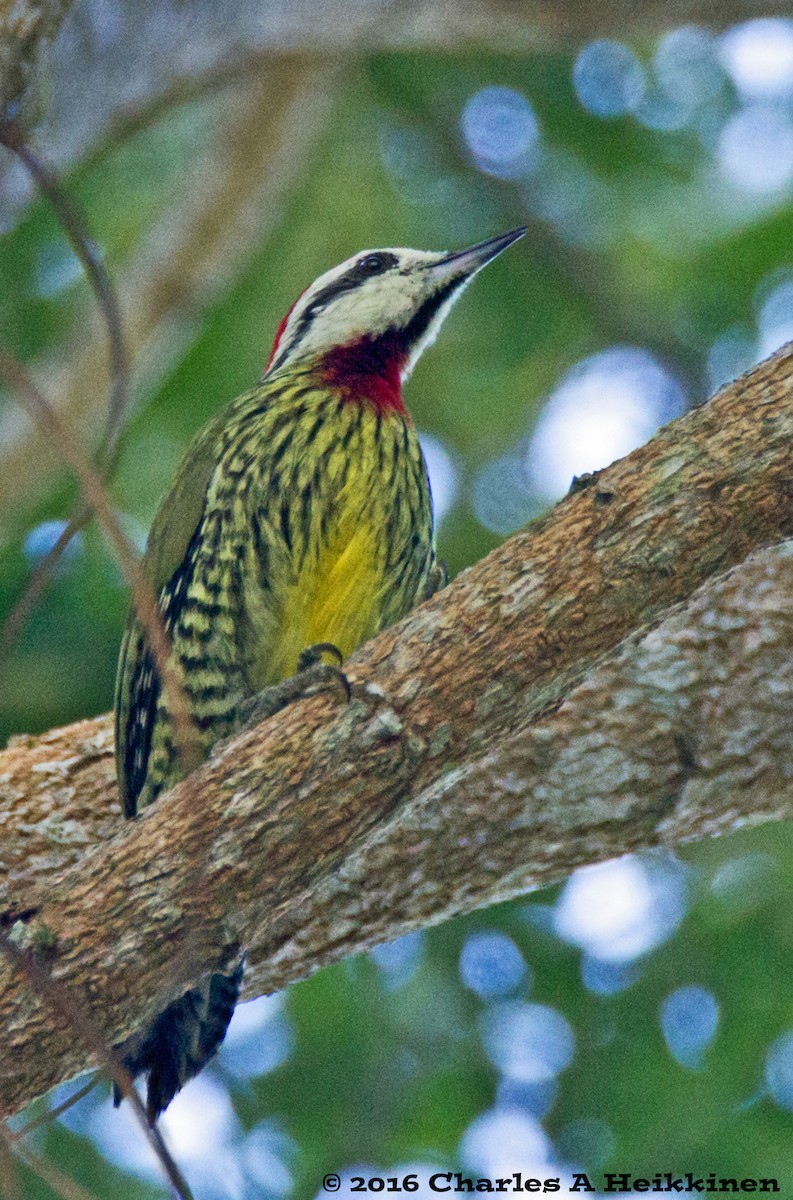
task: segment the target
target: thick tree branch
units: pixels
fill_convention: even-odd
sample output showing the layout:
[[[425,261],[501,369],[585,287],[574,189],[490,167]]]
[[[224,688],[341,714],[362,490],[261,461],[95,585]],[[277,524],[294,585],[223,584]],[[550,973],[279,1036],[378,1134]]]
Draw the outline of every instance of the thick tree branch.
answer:
[[[789,744],[793,717],[793,541],[764,550],[700,590],[653,631],[631,639],[572,692],[560,708],[520,728],[474,761],[447,773],[399,807],[346,860],[269,927],[255,958],[262,963],[262,990],[273,990],[295,977],[295,963],[319,965],[409,931],[553,882],[579,865],[660,844],[675,845],[749,824],[793,816],[793,771]]]
[[[19,739],[0,759],[0,809],[5,867],[2,907],[18,943],[45,950],[54,969],[116,1041],[207,967],[221,967],[243,943],[250,948],[249,996],[302,977],[326,961],[562,875],[578,863],[784,813],[789,803],[793,558],[779,550],[748,557],[754,549],[793,536],[793,353],[788,349],[658,434],[648,445],[588,481],[540,521],[512,539],[405,621],[363,648],[350,666],[358,691],[349,707],[323,696],[294,706],[227,747],[128,828],[116,816],[107,718],[57,731],[28,746]],[[0,1108],[6,1113],[84,1064],[84,1053],[6,965],[0,971]]]

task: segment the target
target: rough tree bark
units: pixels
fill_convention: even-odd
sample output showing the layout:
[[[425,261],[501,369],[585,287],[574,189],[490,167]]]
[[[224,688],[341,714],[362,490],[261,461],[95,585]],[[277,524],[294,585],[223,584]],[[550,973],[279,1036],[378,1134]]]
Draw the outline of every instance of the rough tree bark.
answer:
[[[357,690],[349,706],[328,695],[301,702],[232,742],[131,826],[124,826],[115,800],[108,717],[14,743],[0,757],[0,823],[3,828],[0,921],[90,1010],[115,1042],[208,967],[222,967],[243,943],[251,955],[245,995],[272,990],[346,954],[562,876],[575,866],[639,847],[679,841],[792,811],[789,735],[793,714],[793,555],[789,544],[761,550],[793,535],[793,349],[785,349],[612,467],[582,481],[554,510],[462,575],[445,591],[361,650],[349,666]],[[9,1113],[85,1064],[85,1053],[5,962],[0,969],[0,1112]]]

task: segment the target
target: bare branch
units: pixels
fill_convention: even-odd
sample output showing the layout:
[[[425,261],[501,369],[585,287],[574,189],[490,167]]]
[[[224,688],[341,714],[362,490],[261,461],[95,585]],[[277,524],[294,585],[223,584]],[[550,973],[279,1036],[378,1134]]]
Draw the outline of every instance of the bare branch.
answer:
[[[111,384],[111,392],[105,431],[95,459],[97,468],[105,482],[111,473],[125,417],[128,398],[128,370],[118,303],[110,277],[88,231],[86,222],[52,171],[21,139],[13,124],[0,122],[0,143],[19,157],[51,206],[84,271],[95,296],[107,330]],[[30,613],[44,593],[55,572],[57,565],[72,539],[91,520],[92,508],[83,504],[67,524],[56,541],[31,574],[24,592],[0,628],[0,662],[13,645]]]
[[[180,676],[170,657],[170,642],[161,617],[156,598],[147,582],[110,506],[103,480],[85,457],[76,441],[47,400],[34,386],[23,366],[0,348],[0,374],[14,387],[39,422],[50,435],[78,479],[87,511],[96,511],[102,527],[113,547],[132,590],[137,610],[144,625],[163,684],[176,707],[174,724],[183,766],[189,771],[200,761],[196,730],[188,710]],[[63,1021],[65,1029],[75,1031],[86,1049],[106,1070],[120,1091],[130,1102],[178,1200],[192,1200],[190,1189],[169,1152],[156,1125],[150,1123],[127,1071],[88,1011],[78,1004],[62,980],[52,980],[33,955],[24,954],[0,927],[0,950],[20,977],[27,979],[37,997]]]
[[[77,478],[86,510],[96,513],[102,528],[112,546],[125,577],[131,587],[136,610],[144,626],[158,672],[173,708],[175,734],[182,764],[191,770],[201,761],[198,734],[188,708],[178,667],[171,659],[171,644],[160,613],[157,597],[140,570],[137,557],[121,527],[109,501],[103,480],[92,466],[74,437],[50,403],[34,385],[23,365],[0,347],[0,375],[18,394]]]
[[[76,1034],[83,1046],[101,1065],[126,1099],[130,1101],[133,1111],[159,1162],[178,1200],[192,1200],[192,1193],[166,1146],[157,1125],[149,1122],[145,1109],[126,1069],[89,1013],[77,1003],[62,980],[53,980],[33,955],[20,950],[6,933],[0,930],[0,951],[7,959],[18,976],[27,980],[35,994],[61,1023],[65,1032],[72,1036]]]
[[[8,1134],[10,1142],[16,1142],[21,1140],[38,1129],[49,1125],[78,1103],[98,1085],[102,1077],[100,1072],[94,1072],[86,1084],[72,1092],[67,1098],[53,1108],[47,1110]]]
[[[250,951],[247,995],[276,989],[333,959],[561,875],[577,865],[642,845],[674,842],[792,811],[788,735],[793,715],[793,559],[786,549],[751,554],[754,548],[793,536],[793,353],[787,349],[658,434],[649,444],[584,483],[553,511],[461,576],[444,592],[361,650],[349,664],[356,695],[347,707],[320,696],[301,703],[235,740],[126,829],[109,838],[114,793],[106,719],[51,733],[29,747],[18,740],[0,758],[0,810],[4,808],[4,923],[21,946],[48,946],[53,966],[114,1042],[150,1018],[173,993],[195,981],[197,956],[205,969],[224,968],[245,944]],[[10,971],[0,969],[0,1029],[7,1052],[0,1064],[0,1109],[8,1112],[85,1064],[84,1057]],[[195,949],[179,980],[171,969],[187,937]]]
[[[175,76],[160,90],[114,113],[107,128],[102,130],[97,141],[80,160],[80,172],[86,173],[130,140],[168,116],[174,109],[206,99],[214,93],[243,84],[249,84],[254,77],[266,78],[274,63],[274,58],[286,69],[290,64],[300,75],[309,64],[316,70],[320,65],[319,56],[306,51],[288,52],[275,56],[271,49],[254,49],[241,54],[237,52],[210,64],[203,70],[189,72]]]
[[[13,125],[0,123],[0,143],[19,157],[50,205],[90,284],[106,326],[111,383],[111,394],[105,431],[97,454],[96,465],[100,471],[105,471],[112,462],[123,426],[128,396],[128,368],[119,309],[112,282],[100,254],[91,237],[86,221],[51,169],[21,138]]]
[[[293,964],[309,955],[314,967],[391,937],[545,885],[569,874],[576,866],[659,845],[670,846],[793,814],[793,783],[790,770],[790,731],[793,720],[793,541],[756,554],[698,592],[653,631],[631,639],[569,694],[562,706],[536,722],[524,724],[474,760],[447,773],[413,795],[315,887],[294,898],[286,915],[272,923],[255,959],[265,964],[265,987],[292,977]]]

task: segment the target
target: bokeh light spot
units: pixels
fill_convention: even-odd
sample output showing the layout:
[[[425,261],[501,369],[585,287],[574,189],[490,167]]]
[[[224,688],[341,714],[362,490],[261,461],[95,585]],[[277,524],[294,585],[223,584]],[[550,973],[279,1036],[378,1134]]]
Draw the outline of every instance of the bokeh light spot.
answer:
[[[540,511],[537,500],[531,495],[524,458],[514,452],[499,457],[482,467],[475,478],[472,491],[472,503],[477,520],[486,528],[501,535],[506,535],[523,526]]]
[[[530,1083],[503,1076],[499,1080],[496,1091],[496,1107],[523,1110],[540,1121],[550,1110],[558,1094],[558,1080],[556,1076],[545,1080]]]
[[[581,962],[581,976],[584,986],[593,994],[605,997],[617,994],[627,989],[639,978],[640,970],[634,962],[623,963],[606,960],[584,953]]]
[[[769,99],[789,97],[793,92],[793,21],[788,18],[765,17],[748,21],[735,26],[722,35],[720,42],[721,59],[733,82],[743,95],[751,99]]]
[[[458,488],[458,467],[442,441],[433,435],[422,432],[419,437],[426,462],[432,494],[436,522],[440,522],[452,507]]]
[[[292,1028],[283,1010],[283,995],[275,994],[238,1005],[233,1016],[220,1053],[219,1063],[222,1070],[238,1078],[248,1078],[268,1073],[284,1063],[288,1059],[292,1046]]]
[[[583,107],[598,117],[613,118],[631,113],[638,108],[645,90],[645,78],[643,68],[633,51],[624,44],[608,40],[598,40],[590,43],[580,52],[573,68],[573,81],[576,94]]]
[[[298,1147],[288,1134],[271,1121],[264,1121],[251,1130],[242,1143],[241,1150],[241,1159],[247,1178],[262,1190],[255,1195],[268,1196],[287,1196],[294,1188],[294,1178],[288,1162],[298,1157]]]
[[[516,90],[499,86],[489,86],[480,90],[469,99],[462,113],[461,123],[464,139],[478,168],[484,172],[502,178],[513,178],[530,172],[537,163],[537,151],[539,144],[539,128],[536,116],[528,99]]]
[[[677,927],[686,910],[686,885],[684,869],[668,859],[664,863],[628,855],[618,859],[581,868],[575,871],[564,887],[556,907],[556,931],[562,939],[579,946],[589,955],[607,962],[625,963],[648,952],[668,938]]]
[[[529,970],[521,952],[509,936],[499,931],[477,931],[468,937],[462,949],[459,964],[460,977],[465,986],[483,998],[506,995],[515,991],[522,985],[530,986],[531,978]]]
[[[416,931],[374,948],[370,953],[372,959],[381,971],[385,985],[390,990],[395,990],[407,984],[414,975],[420,962],[423,948],[423,932]]]
[[[738,111],[725,124],[718,141],[717,156],[722,173],[737,188],[752,194],[773,194],[786,190],[793,182],[793,124],[789,115],[781,106],[757,103]]]
[[[540,1174],[540,1165],[548,1163],[553,1154],[550,1141],[538,1122],[526,1113],[504,1109],[494,1109],[483,1112],[473,1120],[463,1135],[460,1148],[460,1156],[465,1168],[487,1178],[508,1176],[518,1169],[531,1175]]]
[[[768,1051],[765,1066],[765,1077],[768,1088],[775,1102],[781,1107],[789,1111],[793,1111],[793,1031],[789,1031],[774,1041]]]
[[[716,338],[708,349],[707,358],[707,368],[710,393],[725,384],[732,381],[755,362],[757,357],[757,341],[751,330],[745,326],[739,325],[726,330]]]
[[[782,272],[775,272],[773,278],[764,280],[759,289],[759,311],[757,317],[759,335],[758,358],[764,358],[770,355],[793,338],[793,272],[787,270]]]
[[[535,1083],[550,1079],[569,1066],[573,1058],[575,1045],[573,1031],[567,1019],[556,1010],[544,1005],[517,1001],[506,1001],[495,1005],[483,1014],[482,1025],[484,1046],[492,1062],[505,1075],[520,1082]]]
[[[697,26],[684,26],[670,31],[659,39],[653,58],[653,65],[659,85],[668,96],[675,99],[679,105],[691,110],[715,98],[723,89],[725,80],[717,55],[717,43],[709,32]]]
[[[23,544],[23,551],[25,555],[31,562],[36,563],[52,550],[69,523],[61,519],[53,519],[41,522],[31,529],[25,537]],[[82,533],[78,532],[72,538],[62,555],[57,569],[60,573],[67,563],[80,557],[83,551],[83,538]]]
[[[671,1055],[681,1066],[695,1069],[701,1066],[705,1051],[715,1036],[719,1021],[719,1006],[712,993],[701,986],[685,986],[672,991],[664,1000],[661,1009],[661,1025],[664,1038]]]
[[[234,1150],[234,1144],[243,1133],[226,1090],[205,1071],[176,1096],[158,1124],[170,1148],[183,1169],[199,1182],[194,1194],[201,1200],[224,1196],[232,1200],[243,1196],[244,1180]],[[147,1139],[140,1135],[140,1128],[127,1102],[115,1113],[109,1096],[107,1102],[94,1110],[89,1126],[90,1135],[102,1153],[114,1163],[144,1178],[160,1179],[161,1168]]]
[[[548,504],[566,493],[574,476],[604,467],[646,441],[662,423],[683,411],[685,404],[682,389],[677,381],[648,351],[634,347],[613,347],[582,361],[567,373],[549,398],[537,422],[529,444],[527,463],[532,490]]]
[[[37,256],[36,269],[36,290],[40,296],[49,299],[58,295],[80,279],[82,274],[82,266],[70,247],[59,242],[51,242],[42,247]]]

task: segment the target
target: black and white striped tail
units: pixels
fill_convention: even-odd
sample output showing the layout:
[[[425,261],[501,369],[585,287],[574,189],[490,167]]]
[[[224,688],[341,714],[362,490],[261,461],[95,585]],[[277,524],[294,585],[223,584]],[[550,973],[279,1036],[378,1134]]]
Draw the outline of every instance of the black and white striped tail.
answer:
[[[200,984],[169,1005],[157,1018],[143,1037],[131,1039],[120,1048],[123,1063],[133,1078],[147,1075],[147,1113],[152,1124],[186,1083],[198,1074],[218,1050],[224,1038],[240,994],[245,962],[243,958],[231,974],[212,973]],[[114,1086],[114,1106],[118,1106],[123,1098],[118,1086]]]

